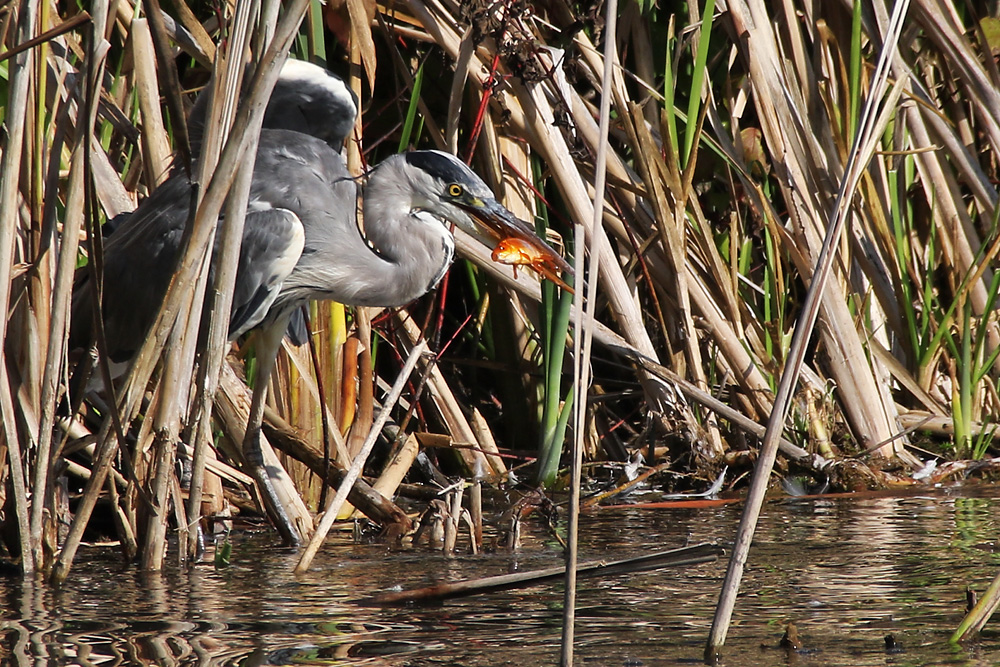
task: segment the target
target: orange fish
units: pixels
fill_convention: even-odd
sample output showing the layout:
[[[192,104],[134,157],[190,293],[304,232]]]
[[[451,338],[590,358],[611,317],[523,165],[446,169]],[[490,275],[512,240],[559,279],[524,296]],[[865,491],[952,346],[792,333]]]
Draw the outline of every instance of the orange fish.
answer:
[[[516,279],[518,266],[527,265],[538,273],[572,294],[574,290],[562,280],[560,273],[565,270],[572,271],[568,264],[560,257],[554,255],[550,249],[541,250],[525,240],[514,237],[501,239],[491,254],[493,261],[512,266],[514,275]]]

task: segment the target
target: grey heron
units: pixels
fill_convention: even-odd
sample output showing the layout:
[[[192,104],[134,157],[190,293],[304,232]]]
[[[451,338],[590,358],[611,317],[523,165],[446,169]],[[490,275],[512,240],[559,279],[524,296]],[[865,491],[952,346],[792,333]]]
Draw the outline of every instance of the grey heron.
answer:
[[[356,106],[346,103],[341,91],[342,83],[307,65],[293,64],[269,104],[269,126],[261,132],[250,192],[229,327],[231,340],[255,328],[259,331],[257,376],[243,450],[247,465],[260,486],[267,511],[285,540],[295,544],[299,537],[268,483],[258,438],[269,376],[292,313],[309,300],[334,300],[348,305],[399,307],[435,288],[454,258],[455,245],[449,224],[482,238],[519,238],[554,266],[569,268],[564,259],[534,234],[533,230],[499,203],[488,186],[460,160],[442,151],[424,150],[389,156],[370,173],[363,188],[352,178],[336,148],[353,125]],[[127,361],[140,346],[173,274],[188,214],[192,183],[182,170],[175,170],[108,239],[105,245],[103,315],[110,359]],[[91,285],[84,279],[74,294],[74,329],[70,343],[88,344]],[[355,217],[359,196],[364,216],[364,236]],[[196,104],[192,136],[200,139],[199,112]],[[316,86],[337,88],[333,95],[319,95]]]

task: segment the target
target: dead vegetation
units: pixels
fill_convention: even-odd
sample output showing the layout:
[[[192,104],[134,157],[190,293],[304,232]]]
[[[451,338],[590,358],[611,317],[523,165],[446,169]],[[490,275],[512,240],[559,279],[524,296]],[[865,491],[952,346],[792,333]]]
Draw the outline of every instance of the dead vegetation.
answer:
[[[90,404],[85,418],[67,418],[66,381],[80,357],[66,345],[74,271],[100,260],[100,224],[135,206],[185,154],[181,117],[212,70],[237,44],[266,70],[268,41],[343,73],[364,104],[347,159],[353,172],[407,146],[436,147],[465,156],[513,212],[546,225],[571,253],[575,235],[590,235],[599,90],[614,93],[601,238],[596,349],[585,439],[590,460],[626,461],[637,450],[675,486],[674,472],[712,477],[723,464],[747,468],[772,407],[791,336],[841,181],[888,17],[884,3],[737,2],[622,4],[612,80],[602,81],[602,12],[589,5],[429,1],[331,3],[265,3],[262,29],[244,4],[93,2],[83,10],[27,0],[0,7],[0,82],[4,128],[0,201],[0,303],[5,305],[0,387],[5,543],[25,570],[44,569],[64,577],[97,502],[108,508],[126,556],[158,570],[168,530],[180,526],[180,554],[195,554],[197,516],[222,516],[253,487],[239,468],[247,389],[229,363],[252,362],[252,338],[232,352],[218,336],[199,350],[197,331],[206,286],[200,264],[243,154],[254,146],[249,104],[212,124],[212,146],[193,167],[206,185],[195,233],[160,316],[125,382],[116,384],[118,410]],[[997,20],[949,0],[915,0],[889,74],[901,95],[854,196],[782,444],[783,466],[851,488],[906,481],[929,459],[975,460],[989,455],[998,410],[998,158],[1000,126]],[[557,485],[569,390],[566,338],[570,300],[551,283],[538,280],[490,260],[490,250],[459,239],[467,264],[456,265],[441,291],[398,313],[351,311],[329,303],[314,306],[310,347],[284,346],[268,436],[305,465],[274,455],[282,495],[307,534],[328,482],[351,464],[409,350],[425,336],[439,357],[421,364],[395,412],[383,461],[405,471],[419,448],[406,432],[441,434],[452,447],[424,447],[448,474],[507,484],[510,469],[537,457],[539,465],[514,477]],[[389,506],[377,519],[389,525],[407,520]],[[176,461],[191,461],[192,479],[177,474]]]

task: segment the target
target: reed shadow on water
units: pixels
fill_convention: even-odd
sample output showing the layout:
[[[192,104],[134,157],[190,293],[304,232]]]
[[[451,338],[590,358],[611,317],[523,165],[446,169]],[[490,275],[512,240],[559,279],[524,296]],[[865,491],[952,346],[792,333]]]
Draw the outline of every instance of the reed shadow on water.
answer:
[[[296,555],[275,547],[260,533],[236,533],[231,567],[167,568],[161,576],[148,578],[120,566],[112,547],[91,547],[81,552],[81,565],[59,591],[7,576],[2,587],[2,653],[7,664],[127,658],[130,664],[185,664],[196,654],[203,664],[286,664],[292,662],[405,665],[518,665],[551,663],[559,650],[562,590],[559,584],[402,608],[359,606],[361,592],[372,594],[559,564],[543,531],[526,526],[521,553],[447,557],[415,551],[387,553],[383,546],[354,544],[332,538],[306,576],[289,575]],[[964,612],[966,585],[983,590],[999,561],[992,548],[1000,524],[1000,500],[989,488],[985,497],[950,495],[823,500],[789,500],[767,505],[722,663],[752,666],[789,662],[800,665],[867,665],[901,661],[917,664],[993,665],[1000,656],[1000,641],[990,628],[968,648],[950,646],[946,641]],[[725,567],[720,562],[691,568],[580,580],[576,653],[586,663],[613,665],[672,665],[699,662]],[[607,559],[644,553],[688,539],[726,541],[740,509],[729,506],[699,510],[612,509],[584,514],[581,559]],[[798,631],[798,649],[779,646],[790,621]]]

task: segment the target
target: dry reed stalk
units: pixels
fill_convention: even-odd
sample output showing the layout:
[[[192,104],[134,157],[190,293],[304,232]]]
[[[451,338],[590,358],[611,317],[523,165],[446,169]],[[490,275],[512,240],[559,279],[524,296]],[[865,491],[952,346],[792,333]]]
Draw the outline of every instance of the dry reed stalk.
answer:
[[[174,469],[177,432],[167,429],[157,432],[154,444],[153,476],[150,483],[152,504],[144,537],[142,552],[141,569],[149,571],[158,571],[162,569],[162,561],[166,551],[166,535],[169,506],[168,496]]]
[[[419,444],[415,435],[410,434],[395,453],[390,461],[386,465],[381,474],[372,486],[374,490],[386,497],[391,498],[414,462],[419,452]]]
[[[341,303],[323,302],[316,305],[319,323],[314,342],[318,349],[320,372],[324,374],[328,386],[335,389],[345,385],[344,371],[345,355],[344,348],[347,343],[349,332],[346,309]],[[323,407],[327,412],[327,418],[334,427],[335,436],[342,451],[337,453],[343,465],[348,466],[350,461],[342,430],[336,427],[343,423],[341,402],[332,397],[328,406]],[[315,392],[319,396],[317,380]],[[308,374],[302,373],[307,378]]]
[[[42,43],[32,50],[33,84],[33,95],[29,96],[25,131],[24,180],[21,189],[24,199],[22,211],[24,222],[23,253],[32,266],[24,275],[9,316],[8,330],[18,332],[8,343],[8,353],[19,361],[17,370],[8,371],[17,391],[19,403],[29,403],[37,413],[42,391],[43,354],[46,349],[51,325],[51,292],[54,267],[53,253],[44,251],[54,240],[55,229],[51,227],[39,229],[37,222],[42,216],[44,193],[43,175],[47,169],[43,162],[47,131],[45,98],[48,87],[44,63],[48,48],[48,44]],[[25,454],[38,446],[37,422],[33,421],[27,429],[25,443]],[[39,31],[49,23],[49,6],[43,5],[39,10]]]
[[[478,408],[473,408],[471,416],[471,425],[474,431],[477,441],[485,453],[492,468],[501,478],[506,475],[507,469],[502,458],[499,455],[499,449],[488,423],[481,413]]]
[[[314,470],[280,448],[282,461],[300,495],[308,507],[317,509],[325,503],[329,467],[337,465],[346,468],[350,463],[346,440],[337,426],[330,408],[329,390],[325,390],[320,384],[328,382],[332,372],[330,368],[324,367],[314,352],[313,340],[306,346],[296,347],[286,340],[282,344],[283,354],[280,354],[269,388],[269,408],[295,426],[303,439],[323,443],[324,457],[329,461],[326,465],[327,470],[317,474]],[[315,340],[325,338],[321,333]]]
[[[319,387],[317,379],[310,369],[311,364],[304,349],[294,347],[286,342],[283,346],[284,355],[294,367],[297,372],[296,377],[298,382],[309,396],[312,403],[325,411],[326,415],[332,426],[336,425],[335,416],[328,405],[321,405]],[[330,439],[333,446],[329,457],[344,467],[349,466],[350,460],[345,439],[336,427],[330,429]],[[320,372],[327,376],[327,381],[337,377],[329,366],[320,363]],[[302,428],[302,425],[296,425],[306,433],[315,435],[315,429]],[[308,423],[313,426],[317,420],[311,418]],[[303,416],[309,413],[302,411]]]
[[[57,461],[52,455],[56,406],[60,376],[65,361],[72,289],[84,212],[84,173],[85,169],[84,142],[89,141],[94,130],[91,124],[77,130],[72,149],[60,244],[53,239],[49,247],[54,249],[58,244],[59,254],[51,297],[52,315],[43,372],[37,451],[32,484],[34,491],[32,503],[29,539],[37,566],[45,567],[46,547],[42,542],[43,534],[51,533],[53,517],[52,476]],[[64,143],[69,117],[68,94],[56,115],[58,125],[50,150],[55,154],[59,154]],[[54,198],[50,198],[46,208],[45,218],[55,231],[55,211]],[[45,185],[46,192],[57,192],[57,173],[52,173]]]
[[[17,54],[10,64],[9,93],[6,122],[8,134],[7,143],[0,161],[0,307],[5,314],[10,302],[14,248],[17,233],[21,226],[19,222],[19,184],[28,100],[29,82],[32,76],[30,51]],[[28,540],[23,537],[30,535],[26,486],[20,437],[17,432],[14,405],[7,368],[7,317],[2,317],[0,324],[0,376],[0,406],[7,442],[7,460],[14,493],[14,509],[21,540],[21,569],[26,576],[35,570],[34,557]],[[36,34],[37,4],[28,0],[18,8],[17,41],[28,42]]]
[[[182,305],[177,325],[171,330],[167,347],[175,352],[166,359],[156,389],[157,400],[153,403],[145,421],[152,421],[152,456],[150,462],[150,477],[139,479],[147,486],[152,505],[149,510],[144,538],[141,566],[143,570],[160,571],[166,550],[166,529],[169,512],[169,492],[176,456],[176,444],[180,437],[183,414],[188,403],[194,352],[194,341],[197,336],[192,314],[196,309],[192,299],[197,298],[197,288]]]
[[[26,477],[21,458],[21,449],[18,436],[8,434],[6,449],[9,476],[13,492],[13,511],[20,536],[29,535],[29,509],[27,500]],[[0,413],[7,428],[11,431],[16,421],[14,403],[11,396],[9,378],[5,367],[0,367]],[[34,571],[35,563],[29,540],[21,538],[20,543],[21,570],[25,577]],[[10,508],[10,498],[6,507]]]
[[[97,449],[96,444],[91,440],[94,440],[93,434],[79,421],[62,418],[59,423],[59,428],[65,431],[69,437],[75,440],[82,441],[86,439],[91,441],[80,449],[84,455],[93,460]],[[112,470],[110,475],[117,487],[122,490],[126,489],[128,483],[122,474],[116,470]],[[79,475],[84,479],[89,479],[90,475],[90,471],[84,468],[86,475]],[[66,461],[78,466],[75,462]],[[65,454],[65,450],[61,453]]]
[[[463,509],[464,485],[459,485],[450,493],[450,511],[446,519],[446,534],[444,547],[444,551],[447,555],[453,553],[456,545],[459,532],[461,518],[463,517]],[[472,553],[475,553],[476,546],[474,540],[470,540]],[[468,512],[464,512],[465,516],[468,516]],[[472,537],[470,530],[470,538]]]
[[[305,370],[304,359],[296,362],[300,372],[300,379],[312,394],[320,413],[318,422],[322,430],[323,448],[327,469],[336,461],[345,469],[349,464],[347,447],[342,434],[337,426],[339,405],[336,399],[336,388],[342,384],[342,350],[347,329],[344,306],[331,302],[318,302],[310,307],[311,339],[309,343],[310,365],[315,377]],[[329,492],[326,471],[314,478],[319,487],[316,508],[323,505]],[[286,352],[293,361],[298,357],[286,345]],[[312,419],[309,425],[314,426],[318,420]]]
[[[303,552],[295,568],[296,573],[306,572],[337,517],[355,482],[360,476],[368,457],[389,417],[421,355],[428,349],[425,339],[413,344],[406,362],[384,403],[382,409],[371,430],[361,450],[353,461],[335,496],[331,497],[324,509],[324,514],[311,540]]]
[[[580,234],[587,228],[588,220],[578,220],[574,230],[575,254],[581,265],[574,277],[573,328],[573,387],[576,398],[573,407],[573,437],[571,447],[570,498],[567,526],[566,567],[560,661],[564,667],[573,666],[576,607],[576,590],[579,544],[579,520],[587,413],[591,382],[591,359],[593,336],[596,323],[597,291],[599,284],[601,253],[594,251],[607,241],[603,225],[603,213],[607,184],[608,143],[612,97],[619,92],[614,85],[614,69],[617,44],[616,34],[618,14],[618,0],[608,0],[606,7],[606,25],[604,58],[600,81],[603,85],[601,95],[599,131],[599,148],[596,154],[592,218],[589,222],[589,234]],[[587,266],[586,300],[584,300],[584,262]],[[684,254],[682,245],[677,252]],[[677,274],[683,276],[683,268]]]
[[[291,361],[291,354],[283,355],[279,354],[268,390],[269,394],[268,407],[277,411],[302,430],[303,436],[312,440],[323,441],[322,416],[320,405],[303,388],[303,377],[297,364]],[[318,499],[322,494],[322,476],[317,477],[309,470],[292,459],[279,452],[279,456],[304,502],[311,509],[318,507]],[[304,353],[298,357],[306,357]]]
[[[356,438],[350,437],[351,426],[354,423],[358,400],[359,366],[358,357],[360,353],[360,344],[357,336],[351,335],[346,340],[342,351],[343,367],[343,374],[339,392],[340,396],[340,420],[337,426],[340,432],[348,435],[348,452],[352,457],[360,448],[360,444]]]
[[[153,186],[161,184],[167,178],[171,157],[171,152],[161,113],[159,90],[152,39],[147,21],[140,18],[133,19],[130,32],[134,65],[134,86],[139,104],[142,127],[141,136],[143,148],[143,165],[146,171],[146,181]]]
[[[251,392],[227,362],[222,366],[215,406],[215,411],[224,432],[232,447],[229,453],[238,458],[241,444],[244,440],[247,422],[250,411]],[[266,465],[269,469],[280,500],[301,534],[307,536],[312,534],[313,526],[312,517],[296,490],[291,480],[267,439],[261,434],[260,443]]]
[[[186,2],[177,2],[172,4],[184,28],[192,37],[197,47],[193,55],[204,66],[211,68],[216,59],[216,47],[211,37],[204,27],[197,19]]]
[[[116,482],[114,475],[109,474],[106,478],[106,489],[112,513],[112,519],[115,526],[116,533],[119,537],[119,547],[126,562],[132,562],[136,557],[139,551],[138,546],[138,541],[134,527],[136,523],[134,515],[129,515],[121,505]]]
[[[924,411],[910,410],[901,413],[899,417],[901,426],[910,431],[920,431],[948,436],[954,435],[955,431],[954,421],[951,417]],[[979,436],[989,432],[996,425],[972,421],[970,425],[973,435]]]
[[[498,471],[493,470],[486,458],[478,449],[480,444],[460,405],[434,360],[423,360],[423,371],[426,375],[426,386],[439,417],[451,435],[453,444],[470,445],[477,447],[477,451],[464,448],[456,448],[456,452],[462,460],[469,475],[475,475],[480,471],[487,471],[487,478],[491,480],[497,477]],[[423,340],[418,326],[404,309],[399,309],[396,318],[404,334],[400,341],[404,352],[408,354]]]
[[[352,383],[354,388],[353,394],[357,399],[348,439],[348,450],[353,458],[359,451],[374,420],[374,386],[371,351],[372,340],[371,317],[373,309],[358,307],[355,311],[355,334],[352,339],[356,342],[351,353],[356,378],[345,375],[344,383]],[[344,354],[346,368],[349,351],[345,345]]]

